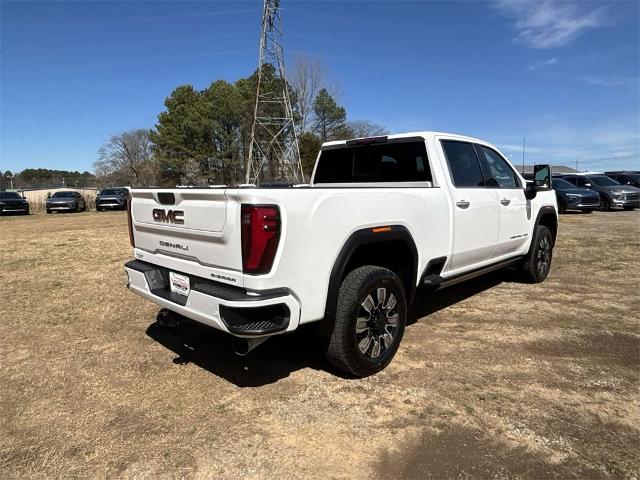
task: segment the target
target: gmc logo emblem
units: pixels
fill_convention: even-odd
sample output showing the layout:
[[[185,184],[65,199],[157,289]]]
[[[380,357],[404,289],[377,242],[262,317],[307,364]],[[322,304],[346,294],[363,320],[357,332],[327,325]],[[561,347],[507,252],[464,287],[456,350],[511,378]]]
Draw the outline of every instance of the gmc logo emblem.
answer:
[[[152,213],[154,221],[163,223],[184,224],[184,212],[180,210],[172,210],[158,209],[154,209]]]

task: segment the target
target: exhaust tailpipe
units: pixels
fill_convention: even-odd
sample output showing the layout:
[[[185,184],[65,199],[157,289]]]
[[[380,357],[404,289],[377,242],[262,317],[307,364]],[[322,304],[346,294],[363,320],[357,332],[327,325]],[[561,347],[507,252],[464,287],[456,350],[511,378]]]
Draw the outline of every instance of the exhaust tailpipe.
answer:
[[[250,338],[244,338],[234,337],[232,340],[232,348],[235,354],[241,356],[245,356],[254,349],[258,346],[263,343],[271,337],[268,336],[262,336],[264,337]]]

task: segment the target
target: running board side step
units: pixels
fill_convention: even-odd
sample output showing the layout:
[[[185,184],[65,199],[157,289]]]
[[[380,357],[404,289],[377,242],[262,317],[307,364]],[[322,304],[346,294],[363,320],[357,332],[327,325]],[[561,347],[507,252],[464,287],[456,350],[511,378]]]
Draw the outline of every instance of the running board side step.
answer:
[[[510,259],[493,264],[452,277],[442,279],[443,281],[436,287],[439,289],[445,288],[471,279],[498,270],[511,266],[521,261],[523,257],[515,257],[517,258]]]

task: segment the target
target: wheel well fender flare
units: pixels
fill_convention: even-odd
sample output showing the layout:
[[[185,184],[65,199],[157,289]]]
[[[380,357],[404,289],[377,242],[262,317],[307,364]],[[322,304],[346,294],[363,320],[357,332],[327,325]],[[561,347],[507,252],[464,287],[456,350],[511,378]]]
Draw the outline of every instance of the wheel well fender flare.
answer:
[[[538,212],[534,225],[533,231],[531,237],[531,245],[530,249],[533,248],[533,241],[535,234],[538,225],[542,224],[550,228],[553,238],[553,243],[555,246],[557,235],[558,217],[556,209],[552,206],[542,206]]]
[[[325,320],[331,320],[336,313],[338,292],[343,279],[348,274],[346,270],[355,253],[360,247],[382,243],[400,241],[404,243],[410,252],[410,261],[407,286],[405,285],[408,305],[412,302],[415,294],[418,264],[418,251],[414,240],[408,229],[401,225],[386,225],[382,227],[370,227],[358,230],[352,233],[343,245],[336,258],[332,267],[329,282],[325,310]]]

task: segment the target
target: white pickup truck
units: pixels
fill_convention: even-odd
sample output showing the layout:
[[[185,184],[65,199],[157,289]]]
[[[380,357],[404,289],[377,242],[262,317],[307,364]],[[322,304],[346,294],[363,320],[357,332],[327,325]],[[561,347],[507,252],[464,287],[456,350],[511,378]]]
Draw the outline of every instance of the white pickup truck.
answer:
[[[324,143],[319,154],[310,184],[276,188],[227,187],[158,189],[132,189],[129,207],[129,233],[135,259],[125,265],[130,290],[168,310],[234,335],[236,353],[245,354],[270,336],[294,331],[302,324],[317,322],[328,341],[327,356],[330,362],[356,376],[368,376],[381,370],[391,361],[402,339],[408,310],[419,288],[420,295],[506,266],[519,267],[530,282],[542,282],[549,272],[558,224],[556,197],[551,188],[551,173],[548,166],[537,166],[534,182],[526,182],[500,152],[488,142],[464,136],[432,132],[420,132]]]

